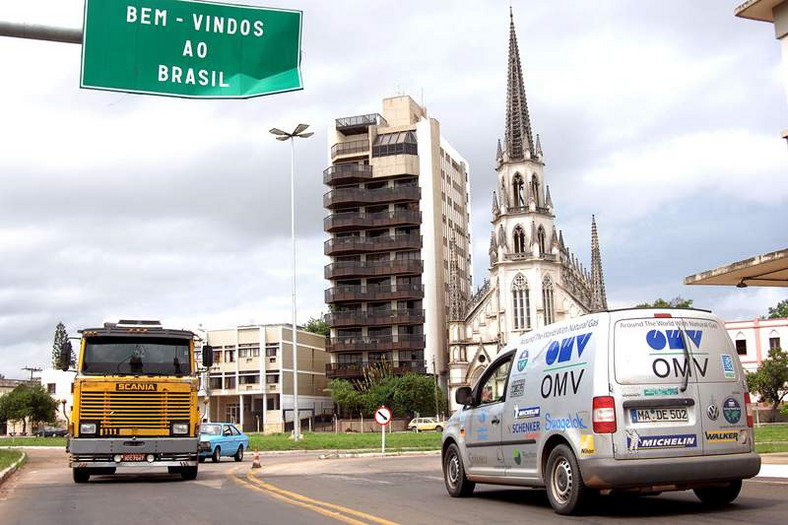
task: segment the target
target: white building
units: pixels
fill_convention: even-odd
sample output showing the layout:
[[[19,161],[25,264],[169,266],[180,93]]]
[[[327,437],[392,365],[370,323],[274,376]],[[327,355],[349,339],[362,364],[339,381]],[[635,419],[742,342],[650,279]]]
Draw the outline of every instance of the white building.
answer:
[[[65,371],[57,369],[46,369],[42,371],[39,379],[42,386],[58,403],[57,421],[62,425],[70,418],[73,402],[74,380],[76,375],[76,370]],[[63,401],[65,401],[65,414],[64,412]]]
[[[750,372],[754,372],[762,360],[767,358],[770,349],[777,348],[788,351],[788,318],[766,319],[756,319],[751,320],[726,322],[725,327],[734,343],[738,354],[744,368]]]

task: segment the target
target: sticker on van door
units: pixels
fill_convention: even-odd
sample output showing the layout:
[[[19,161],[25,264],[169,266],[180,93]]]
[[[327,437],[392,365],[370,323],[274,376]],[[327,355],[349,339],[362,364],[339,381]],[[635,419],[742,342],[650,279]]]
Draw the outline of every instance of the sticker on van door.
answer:
[[[734,362],[732,356],[728,354],[721,354],[721,358],[724,375],[726,379],[735,379],[736,375],[735,371]]]
[[[543,398],[563,396],[569,394],[577,394],[583,378],[587,361],[583,359],[584,352],[593,334],[592,332],[582,334],[552,341],[548,346],[545,355],[545,362],[547,366],[544,370],[547,374],[542,378],[540,394]]]
[[[673,449],[684,448],[695,448],[697,445],[697,436],[693,434],[663,435],[640,436],[636,430],[627,430],[627,449],[628,453],[636,453],[641,450]]]

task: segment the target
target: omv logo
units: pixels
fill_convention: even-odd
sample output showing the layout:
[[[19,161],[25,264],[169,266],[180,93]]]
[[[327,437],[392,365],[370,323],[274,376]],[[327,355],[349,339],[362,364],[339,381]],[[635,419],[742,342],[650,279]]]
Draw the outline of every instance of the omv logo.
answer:
[[[653,350],[664,350],[666,347],[673,350],[681,350],[685,349],[684,340],[682,336],[682,330],[665,330],[664,332],[660,330],[650,330],[646,335],[646,342]],[[700,348],[702,336],[702,330],[686,330],[683,331],[696,347]]]
[[[581,335],[565,338],[560,341],[556,340],[550,344],[545,355],[545,360],[548,365],[552,365],[557,362],[560,363],[571,361],[574,355],[579,359],[582,355],[593,333],[589,332]],[[576,352],[572,351],[576,348]]]
[[[518,372],[523,372],[527,365],[529,357],[529,353],[527,349],[524,349],[520,355],[517,361],[517,368]]]

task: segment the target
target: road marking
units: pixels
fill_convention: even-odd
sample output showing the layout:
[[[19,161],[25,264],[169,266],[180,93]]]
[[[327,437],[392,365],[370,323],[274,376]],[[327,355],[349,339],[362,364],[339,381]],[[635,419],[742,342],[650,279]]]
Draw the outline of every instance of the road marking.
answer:
[[[315,499],[296,493],[282,489],[264,481],[250,472],[245,475],[246,483],[237,476],[234,476],[237,481],[247,487],[255,489],[283,501],[309,509],[319,513],[348,523],[363,524],[371,522],[383,525],[398,525],[397,522],[390,521],[364,512],[339,505]],[[242,467],[238,467],[232,471],[234,475]],[[365,521],[360,521],[350,516],[352,516]]]

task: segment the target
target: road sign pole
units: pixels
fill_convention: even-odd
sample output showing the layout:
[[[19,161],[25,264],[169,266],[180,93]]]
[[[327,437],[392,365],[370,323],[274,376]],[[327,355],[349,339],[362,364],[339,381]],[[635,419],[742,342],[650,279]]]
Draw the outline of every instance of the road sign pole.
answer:
[[[381,425],[382,446],[382,454],[385,454],[385,439],[386,431],[385,433],[386,427],[383,425]]]

